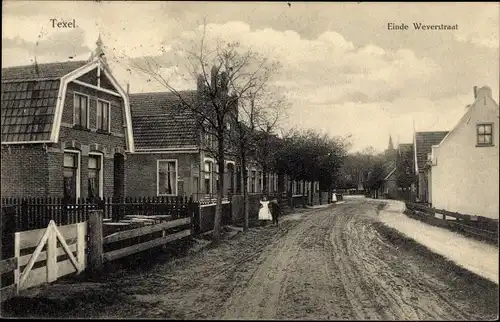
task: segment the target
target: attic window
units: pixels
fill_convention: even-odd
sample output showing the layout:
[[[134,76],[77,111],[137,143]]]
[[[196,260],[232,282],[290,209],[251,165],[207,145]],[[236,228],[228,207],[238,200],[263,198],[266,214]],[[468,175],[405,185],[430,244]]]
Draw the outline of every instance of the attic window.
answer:
[[[493,146],[493,123],[483,123],[477,125],[477,146]]]
[[[88,128],[89,115],[88,106],[88,96],[75,93],[74,98],[74,125],[78,127],[84,128]]]

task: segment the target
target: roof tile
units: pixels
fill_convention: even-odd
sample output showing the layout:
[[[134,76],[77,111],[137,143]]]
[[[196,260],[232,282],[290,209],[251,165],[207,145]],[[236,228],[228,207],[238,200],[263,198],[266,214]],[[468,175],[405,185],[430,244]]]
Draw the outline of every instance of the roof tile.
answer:
[[[432,145],[438,145],[444,138],[448,133],[448,131],[434,131],[430,132],[416,132],[417,161],[419,172],[422,172],[424,168],[427,159],[427,155],[432,152]]]
[[[42,64],[37,64],[37,67],[33,64],[30,65],[2,68],[2,82],[28,80],[37,80],[59,78],[87,64],[87,61],[73,61],[69,62],[61,62]]]
[[[181,99],[177,94],[166,92],[131,94],[130,99],[132,115],[132,124],[135,144],[137,149],[149,149],[174,148],[197,145],[197,126],[193,114],[188,110],[181,108],[183,101],[189,104],[196,102],[196,91],[183,91],[179,92]]]
[[[54,108],[56,103],[58,92],[59,80],[46,80],[44,81],[33,81],[14,83],[2,83],[2,95],[1,104],[2,110],[1,119],[2,129],[1,138],[2,142],[50,140],[51,128],[54,116]]]

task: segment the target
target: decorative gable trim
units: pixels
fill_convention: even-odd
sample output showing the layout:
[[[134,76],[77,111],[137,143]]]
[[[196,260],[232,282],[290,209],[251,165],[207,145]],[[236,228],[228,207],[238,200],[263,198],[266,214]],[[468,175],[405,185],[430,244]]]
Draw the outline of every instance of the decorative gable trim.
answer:
[[[473,104],[472,106],[468,108],[466,112],[462,117],[457,123],[452,130],[448,132],[448,133],[438,145],[436,145],[432,146],[432,151],[434,151],[434,149],[438,149],[445,141],[449,140],[449,137],[454,134],[461,125],[466,123],[465,121],[467,118],[472,112],[476,107],[476,104]]]
[[[119,93],[109,90],[105,88],[100,87],[87,83],[77,80],[75,80],[72,82],[82,86],[90,88],[107,93],[118,97],[122,97],[121,96]]]
[[[389,180],[390,176],[395,173],[396,169],[396,167],[383,179],[385,180]]]
[[[119,96],[123,99],[124,103],[126,128],[127,133],[126,138],[128,150],[132,152],[135,150],[132,129],[132,125],[129,99],[126,93],[109,71],[107,67],[102,62],[100,58],[96,58],[96,59],[62,77],[57,100],[51,136],[51,141],[55,143],[59,141],[60,129],[64,105],[68,83],[76,81],[78,84],[77,78],[87,73],[96,68],[102,69],[102,70],[112,84],[117,90]],[[108,91],[109,90],[97,87],[100,90]],[[87,84],[82,82],[85,87]],[[109,92],[113,93],[115,92],[111,91]]]

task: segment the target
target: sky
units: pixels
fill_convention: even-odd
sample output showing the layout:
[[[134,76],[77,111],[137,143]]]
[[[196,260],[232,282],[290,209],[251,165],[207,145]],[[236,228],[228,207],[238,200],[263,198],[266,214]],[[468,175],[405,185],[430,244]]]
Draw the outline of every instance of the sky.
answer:
[[[31,64],[35,56],[38,63],[88,59],[100,34],[112,72],[124,88],[130,83],[130,92],[165,91],[164,87],[130,67],[131,63],[150,57],[162,62],[162,70],[178,90],[196,88],[196,82],[179,76],[184,65],[178,59],[183,46],[199,34],[205,20],[208,40],[235,41],[280,63],[281,67],[271,80],[287,98],[289,104],[288,117],[283,123],[285,129],[295,127],[325,132],[333,136],[351,136],[352,151],[358,151],[369,146],[381,151],[386,148],[390,134],[395,143],[412,143],[413,127],[418,131],[451,130],[466,111],[467,105],[473,102],[473,86],[489,86],[497,103],[499,94],[499,22],[500,8],[498,3],[426,3],[254,2],[64,1],[7,1],[2,1],[2,67]],[[459,25],[457,30],[414,30],[414,23]],[[54,28],[52,19],[76,22],[76,28]],[[409,30],[388,30],[388,23],[409,25]]]

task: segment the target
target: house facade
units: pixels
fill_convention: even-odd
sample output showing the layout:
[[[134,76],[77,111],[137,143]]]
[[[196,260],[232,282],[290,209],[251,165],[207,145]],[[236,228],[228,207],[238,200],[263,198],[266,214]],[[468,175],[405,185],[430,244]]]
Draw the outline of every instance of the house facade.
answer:
[[[181,107],[186,104],[201,105],[206,103],[200,81],[196,90],[175,93],[165,92],[130,94],[122,88],[112,74],[102,49],[102,42],[99,37],[96,50],[88,61],[81,61],[30,65],[2,69],[2,80],[1,189],[2,197],[62,197],[70,199],[81,198],[178,196],[192,196],[196,200],[215,198],[219,179],[219,170],[213,153],[217,143],[213,135],[205,132],[194,112]],[[290,186],[292,195],[298,196],[308,194],[311,204],[319,199],[319,183],[293,182],[284,176],[269,172],[267,179],[268,193],[284,192]],[[233,149],[228,148],[225,162],[223,195],[227,197],[241,192],[241,169]],[[252,194],[262,194],[264,190],[264,178],[262,170],[255,161],[249,158],[247,167],[248,175],[248,191]],[[228,128],[234,131],[236,127],[228,119]],[[218,75],[212,75],[212,81],[217,81]]]
[[[440,143],[433,147],[429,165],[431,177],[431,185],[432,207],[460,213],[499,219],[499,213],[499,105],[492,97],[491,89],[487,86],[480,88],[474,87],[474,103],[468,107],[464,115],[455,127]]]
[[[6,68],[2,69],[2,84],[1,185],[2,197],[42,197],[93,198],[107,196],[125,196],[124,176],[126,152],[133,151],[134,147],[128,97],[111,73],[104,56],[100,55],[101,43],[99,39],[95,55],[88,61],[43,64]]]
[[[429,191],[430,190],[429,169],[426,165],[428,159],[432,151],[432,146],[437,145],[441,142],[448,133],[448,131],[430,131],[426,132],[415,132],[414,137],[414,160],[416,179],[417,201],[425,203],[431,203],[431,199]]]
[[[204,129],[202,120],[197,119],[197,113],[208,100],[203,95],[205,88],[204,80],[199,80],[196,90],[184,91],[176,93],[164,92],[130,94],[132,122],[135,150],[129,153],[125,172],[127,192],[128,196],[192,196],[194,200],[212,199],[216,197],[219,177],[218,165],[214,155],[217,145],[217,141],[212,133]],[[241,165],[237,161],[235,150],[229,143],[225,159],[223,196],[228,197],[233,194],[242,193]],[[252,194],[262,194],[264,187],[264,179],[262,169],[250,157],[247,163],[248,179],[248,192]],[[267,178],[268,192],[273,193],[279,190],[279,176],[275,173],[269,173]],[[236,127],[232,118],[227,120],[227,131],[235,131]],[[213,74],[211,81],[218,85],[217,75]],[[227,95],[221,87],[219,95]]]

